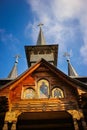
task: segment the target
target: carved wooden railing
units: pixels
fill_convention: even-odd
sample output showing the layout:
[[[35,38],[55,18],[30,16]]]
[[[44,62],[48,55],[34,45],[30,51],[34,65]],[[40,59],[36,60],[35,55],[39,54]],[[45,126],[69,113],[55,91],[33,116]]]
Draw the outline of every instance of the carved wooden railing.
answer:
[[[77,105],[78,104],[73,101],[60,100],[56,99],[41,99],[43,100],[38,99],[32,100],[33,99],[29,100],[21,100],[17,102],[14,102],[12,105],[12,109],[11,107],[12,111],[17,110],[25,112],[29,112],[44,111],[57,111],[60,110],[58,111],[69,109],[76,109]]]

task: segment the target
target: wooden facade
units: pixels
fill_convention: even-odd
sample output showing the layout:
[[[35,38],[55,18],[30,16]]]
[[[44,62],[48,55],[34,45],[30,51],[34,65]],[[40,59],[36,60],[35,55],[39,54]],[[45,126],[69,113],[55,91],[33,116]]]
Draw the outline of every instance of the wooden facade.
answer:
[[[41,59],[41,60],[24,72],[24,73],[0,88],[0,96],[1,98],[5,96],[7,100],[7,104],[8,109],[6,111],[2,112],[1,111],[1,116],[0,121],[1,119],[0,129],[5,130],[26,130],[31,129],[29,130],[36,129],[48,129],[52,129],[50,130],[57,129],[62,129],[66,128],[68,130],[85,130],[87,129],[86,125],[86,121],[84,117],[83,109],[80,106],[81,101],[80,98],[83,94],[87,93],[87,85],[84,84],[77,80],[73,79],[66,75],[54,66],[49,63],[43,59]]]
[[[27,70],[17,77],[15,77],[17,73],[16,72],[17,68],[18,59],[17,59],[13,68],[8,78],[10,75],[10,79],[7,78],[7,79],[0,80],[0,130],[47,130],[65,130],[63,129],[70,130],[87,130],[87,78],[73,78],[65,74],[56,67],[57,65],[58,45],[46,45],[46,44],[42,31],[41,26],[44,24],[40,24],[40,30],[36,46],[25,46],[25,49],[28,66],[29,67]],[[13,77],[15,78],[11,79]]]

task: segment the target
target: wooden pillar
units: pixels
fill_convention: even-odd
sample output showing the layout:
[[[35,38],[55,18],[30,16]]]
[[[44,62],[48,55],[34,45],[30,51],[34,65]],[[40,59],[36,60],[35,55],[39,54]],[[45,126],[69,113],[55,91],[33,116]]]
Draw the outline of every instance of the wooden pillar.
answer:
[[[3,126],[2,130],[8,130],[8,122],[6,122],[8,121],[4,122],[4,126]],[[16,130],[16,122],[13,122],[10,128],[12,130]]]
[[[4,126],[3,126],[2,130],[8,130],[8,122],[6,122],[8,121],[4,122]]]
[[[87,130],[87,126],[85,121],[84,118],[81,118],[82,126],[83,126],[83,130]]]
[[[11,130],[16,130],[16,122],[13,122],[11,128]]]
[[[84,116],[82,109],[79,109],[79,113],[81,113],[81,116],[80,117],[83,129],[83,130],[87,130],[87,126]]]
[[[74,126],[75,130],[79,130],[79,128],[78,123],[76,118],[73,118]]]

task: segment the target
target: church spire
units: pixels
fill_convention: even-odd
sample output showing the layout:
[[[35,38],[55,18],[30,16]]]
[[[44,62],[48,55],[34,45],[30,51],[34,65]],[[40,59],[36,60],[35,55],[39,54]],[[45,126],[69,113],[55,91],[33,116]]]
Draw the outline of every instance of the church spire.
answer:
[[[76,71],[72,65],[71,66],[70,59],[67,59],[68,65],[68,75],[72,77],[78,77],[78,75]]]
[[[40,27],[39,36],[38,34],[37,44],[34,46],[25,46],[25,51],[27,60],[28,66],[29,67],[33,65],[42,58],[49,62],[50,63],[56,66],[57,66],[57,62],[58,50],[58,45],[57,44],[53,45],[46,45],[46,44],[42,30],[42,25],[44,24],[39,24],[38,26]]]
[[[67,58],[68,68],[68,76],[74,77],[78,77],[78,75],[76,71],[72,65],[71,66],[70,59],[70,53],[69,55],[66,51],[64,54],[64,58],[65,56]]]
[[[15,57],[16,59],[13,67],[11,71],[8,76],[9,79],[15,79],[18,75],[17,71],[17,67],[19,55],[16,55]]]
[[[43,33],[42,28],[43,24],[41,22],[38,26],[40,27],[40,29],[37,41],[37,45],[46,45],[45,39]]]

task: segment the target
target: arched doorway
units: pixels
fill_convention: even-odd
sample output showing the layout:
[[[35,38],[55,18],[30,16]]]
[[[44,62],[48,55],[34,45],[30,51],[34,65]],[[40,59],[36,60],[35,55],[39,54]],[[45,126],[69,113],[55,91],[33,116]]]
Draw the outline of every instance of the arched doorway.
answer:
[[[42,130],[46,130],[44,129],[51,130],[55,130],[53,129],[57,130],[61,130],[59,129],[63,130],[65,129],[70,130],[74,130],[73,120],[72,117],[68,112],[64,111],[57,111],[59,112],[55,111],[51,111],[49,112],[25,112],[20,114],[22,115],[19,115],[17,123],[17,130],[36,130],[34,129]]]

